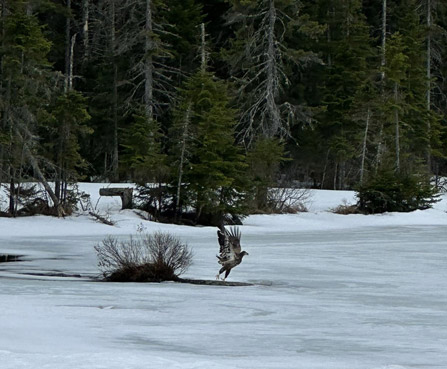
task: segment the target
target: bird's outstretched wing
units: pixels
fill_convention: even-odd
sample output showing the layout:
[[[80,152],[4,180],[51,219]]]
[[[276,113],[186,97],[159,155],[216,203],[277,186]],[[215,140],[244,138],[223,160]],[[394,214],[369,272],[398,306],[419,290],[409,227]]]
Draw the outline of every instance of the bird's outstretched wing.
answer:
[[[240,246],[241,235],[240,231],[238,227],[232,227],[228,230],[225,230],[229,240],[230,246],[233,252],[239,254],[241,251],[241,244]]]
[[[228,230],[221,226],[217,232],[220,249],[219,255],[217,256],[220,264],[222,264],[229,261],[234,260],[235,256],[241,252],[241,248],[240,244],[241,234],[237,227],[233,227]]]

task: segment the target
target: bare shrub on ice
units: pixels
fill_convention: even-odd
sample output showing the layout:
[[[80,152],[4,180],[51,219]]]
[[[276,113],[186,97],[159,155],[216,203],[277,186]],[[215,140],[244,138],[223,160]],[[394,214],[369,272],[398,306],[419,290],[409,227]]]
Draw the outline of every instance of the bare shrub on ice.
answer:
[[[183,274],[192,263],[192,253],[187,244],[183,243],[176,237],[168,233],[158,232],[151,234],[144,234],[135,236],[131,236],[128,240],[120,241],[115,237],[111,236],[106,237],[101,243],[95,246],[95,250],[98,258],[98,265],[104,276],[108,281],[127,282],[157,282],[169,280],[177,280],[179,275]]]

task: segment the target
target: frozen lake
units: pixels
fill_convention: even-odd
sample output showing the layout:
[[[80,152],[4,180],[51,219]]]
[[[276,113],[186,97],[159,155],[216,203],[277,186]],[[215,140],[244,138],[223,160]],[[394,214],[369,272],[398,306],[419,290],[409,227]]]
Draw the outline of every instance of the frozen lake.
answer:
[[[248,287],[203,286],[171,283],[153,284],[125,284],[92,282],[87,279],[37,277],[21,273],[56,272],[98,275],[93,247],[104,235],[25,237],[20,236],[0,238],[0,251],[26,255],[25,262],[0,264],[0,360],[2,369],[38,368],[69,369],[177,368],[196,369],[238,368],[361,369],[447,368],[447,228],[443,225],[404,225],[305,230],[283,229],[259,233],[255,224],[242,229],[243,248],[251,254],[230,275],[229,280],[255,283]],[[194,264],[184,277],[213,279],[219,267],[216,262],[217,242],[215,228],[180,228],[175,231],[195,251]]]

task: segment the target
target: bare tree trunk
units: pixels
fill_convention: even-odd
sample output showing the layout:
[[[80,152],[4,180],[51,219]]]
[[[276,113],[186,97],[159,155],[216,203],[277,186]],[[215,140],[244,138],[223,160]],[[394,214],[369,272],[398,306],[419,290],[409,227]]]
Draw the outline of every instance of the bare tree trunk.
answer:
[[[178,178],[177,184],[176,203],[176,218],[177,214],[181,214],[180,204],[180,200],[182,183],[182,178],[184,169],[184,165],[186,153],[186,144],[188,136],[188,132],[190,120],[191,106],[191,102],[188,106],[183,124],[182,131],[181,147]]]
[[[26,15],[28,16],[32,16],[33,10],[33,3],[32,5],[29,1],[28,4],[26,6]]]
[[[275,101],[276,93],[275,84],[278,78],[275,66],[276,62],[275,57],[275,50],[276,46],[275,37],[275,26],[277,18],[276,10],[274,0],[269,0],[269,25],[267,39],[268,37],[267,58],[267,82],[266,86],[267,92],[266,99],[267,97],[267,106],[271,121],[270,124],[272,126],[264,128],[264,134],[268,137],[273,137],[278,131],[281,124],[281,118]]]
[[[104,153],[104,159],[103,170],[104,174],[107,173],[108,169],[108,155],[107,151],[105,152]]]
[[[63,192],[62,203],[66,203],[68,195],[68,180],[65,175],[64,179],[63,184],[64,182],[63,190],[62,188]],[[66,171],[63,172],[66,173]]]
[[[66,28],[66,36],[65,63],[66,63],[65,68],[66,73],[65,78],[65,84],[64,88],[65,94],[72,90],[73,82],[73,73],[74,53],[74,49],[76,41],[77,34],[71,35],[71,0],[67,0],[66,5],[67,9]],[[63,181],[64,173],[63,167],[64,163],[63,156],[63,143],[64,137],[59,137],[60,143],[59,142],[58,162],[56,172],[56,178],[54,186],[54,195],[58,200],[57,207],[61,201],[63,197],[63,191],[64,185]]]
[[[146,13],[145,32],[146,30],[145,51],[146,55],[145,56],[145,92],[144,99],[145,109],[146,115],[149,120],[153,119],[153,91],[154,87],[153,74],[153,59],[152,55],[153,47],[153,30],[151,0],[146,0]]]
[[[24,165],[25,158],[24,157],[24,144],[23,142],[21,146],[20,161],[17,167],[20,169],[15,170],[16,174],[15,176],[16,190],[14,193],[15,199],[15,204],[14,212],[15,216],[18,213],[19,197],[20,199],[22,181],[23,177]]]
[[[14,171],[12,167],[10,167],[10,171],[9,172],[10,176],[9,189],[9,214],[13,216],[15,216],[15,208],[16,210],[15,203],[15,179],[14,181],[15,176]]]
[[[329,148],[326,155],[325,163],[323,171],[322,178],[321,182],[320,189],[323,189],[324,187],[324,186],[326,175],[329,159],[329,157],[331,149]]]
[[[113,128],[113,144],[111,165],[112,179],[117,181],[118,177],[118,165],[119,161],[118,140],[118,72],[118,68],[116,58],[116,29],[115,25],[116,21],[116,17],[115,0],[111,0],[110,5],[110,46],[112,54],[113,69],[112,106]]]
[[[338,165],[338,161],[337,163],[336,161],[334,170],[333,185],[333,189],[336,190],[337,190],[337,181]]]
[[[386,63],[386,52],[387,30],[387,0],[382,0],[382,20],[381,39],[382,37],[381,44],[381,65],[382,69],[381,74],[381,81],[383,82],[385,77],[385,73],[383,69],[385,67]]]
[[[382,39],[381,44],[381,79],[382,91],[385,79],[385,73],[384,68],[386,64],[386,52],[387,30],[387,0],[382,0],[382,24],[381,35]],[[384,128],[384,124],[383,119],[380,119],[379,135],[378,140],[377,150],[376,157],[376,171],[377,171],[382,159],[383,149],[384,131],[383,133]]]
[[[54,189],[55,195],[59,200],[61,197],[61,187],[62,175],[62,171],[60,167],[57,167],[56,170],[56,177],[54,185]]]
[[[0,145],[0,188],[1,190],[1,186],[4,180],[5,162],[5,147],[4,145]],[[2,119],[2,125],[1,130],[4,131],[6,127],[4,125]]]
[[[5,171],[9,176],[9,180],[12,181],[12,185],[14,182],[14,175],[12,161],[13,131],[11,125],[9,121],[10,117],[11,95],[11,81],[12,79],[10,75],[7,81],[4,111],[3,116],[2,123],[4,127],[5,131],[7,131],[9,135],[9,147],[7,151],[8,158],[8,162],[5,166]],[[14,209],[14,199],[10,195],[10,200],[9,209],[11,214],[11,209]]]
[[[371,115],[371,109],[372,108],[368,107],[365,125],[365,130],[363,139],[362,150],[361,162],[360,173],[360,184],[362,184],[363,183],[365,168],[366,151],[367,147],[367,139],[369,131],[369,127]]]
[[[201,69],[203,72],[206,71],[207,63],[206,42],[206,37],[205,28],[205,24],[203,23],[201,23]]]
[[[3,174],[6,169],[5,162],[6,151],[4,145],[0,145],[0,188],[3,182]],[[2,20],[1,24],[3,24],[6,16],[6,7],[5,0],[1,0],[0,5],[0,16]],[[3,132],[6,132],[7,130],[6,107],[5,106],[3,112],[1,119],[1,128]],[[0,65],[1,75],[4,76],[3,65],[3,59],[0,55]],[[2,77],[0,80],[0,91],[3,91],[4,86],[3,85],[4,81]],[[1,30],[2,38],[2,47],[4,44],[4,30],[3,26]]]
[[[90,52],[89,37],[89,12],[90,0],[82,0],[82,9],[83,25],[82,32],[84,51],[84,63],[89,57]]]
[[[339,167],[339,176],[338,178],[339,182],[338,189],[343,190],[345,185],[346,167],[346,163],[345,161],[341,161]]]
[[[65,46],[65,92],[69,92],[70,68],[70,60],[71,38],[71,0],[66,0],[67,15],[66,19],[65,40],[66,45]]]
[[[118,83],[117,78],[118,80],[118,67],[114,57],[114,64],[113,69],[114,67],[113,88],[113,107],[112,105],[113,113],[113,142],[112,165],[112,177],[114,181],[118,180],[118,166],[119,162],[118,139],[118,89],[117,87]]]
[[[201,217],[204,206],[203,204],[201,205],[197,205],[196,212],[196,223],[198,223]],[[197,200],[197,203],[199,203],[199,200]]]
[[[427,80],[426,107],[428,112],[432,111],[431,110],[431,46],[432,48],[431,42],[432,14],[432,0],[427,0],[427,26],[428,32],[427,39],[426,74]],[[431,168],[431,144],[430,140],[431,136],[431,128],[430,117],[427,121],[428,138],[429,138],[427,146],[427,155],[426,159],[427,163],[427,167],[430,172]]]
[[[77,34],[74,34],[71,39],[70,43],[69,66],[68,71],[69,69],[68,82],[68,87],[67,91],[71,91],[73,86],[73,75],[74,55],[74,49],[76,41]]]
[[[64,142],[66,139],[65,134],[65,130],[61,129],[60,128],[59,133],[55,165],[56,163],[56,177],[54,187],[55,196],[61,201],[62,197],[63,181],[63,168],[64,162],[63,158],[64,152]]]
[[[426,65],[427,87],[427,94],[426,96],[427,100],[426,102],[427,106],[427,110],[431,111],[431,29],[432,25],[431,4],[431,0],[427,0],[427,26],[428,30],[427,41],[427,57],[426,55],[427,61]]]
[[[399,116],[399,112],[397,108],[394,109],[395,129],[395,139],[396,161],[396,171],[400,173],[400,137]],[[397,104],[398,100],[398,87],[396,82],[394,85],[394,94],[395,104]]]

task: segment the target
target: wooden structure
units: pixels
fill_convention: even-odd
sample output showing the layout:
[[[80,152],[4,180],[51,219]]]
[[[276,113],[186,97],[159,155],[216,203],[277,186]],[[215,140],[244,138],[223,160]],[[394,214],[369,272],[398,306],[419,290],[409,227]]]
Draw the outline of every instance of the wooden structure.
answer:
[[[122,201],[122,209],[131,209],[133,205],[133,188],[100,188],[99,192],[100,196],[120,196]]]

